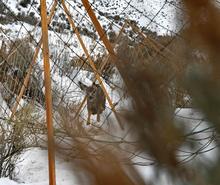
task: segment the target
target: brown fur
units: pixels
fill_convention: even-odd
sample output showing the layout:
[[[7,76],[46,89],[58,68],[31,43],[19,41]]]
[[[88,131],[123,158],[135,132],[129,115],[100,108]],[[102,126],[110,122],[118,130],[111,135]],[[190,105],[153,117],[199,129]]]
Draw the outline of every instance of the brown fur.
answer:
[[[81,82],[79,82],[79,85],[82,90],[86,93],[87,101],[87,105],[88,115],[87,124],[90,124],[90,119],[91,115],[97,114],[97,120],[99,123],[100,119],[100,115],[105,109],[105,104],[106,100],[105,95],[103,91],[100,86],[94,83],[93,82],[92,86],[87,86]]]

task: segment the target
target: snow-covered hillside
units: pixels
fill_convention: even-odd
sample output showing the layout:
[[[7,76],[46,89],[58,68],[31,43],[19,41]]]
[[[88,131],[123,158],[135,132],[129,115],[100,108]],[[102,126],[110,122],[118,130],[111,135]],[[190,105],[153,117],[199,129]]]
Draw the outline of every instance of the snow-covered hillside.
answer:
[[[136,22],[141,28],[155,32],[158,34],[174,34],[180,29],[181,23],[181,10],[179,9],[180,5],[178,2],[162,0],[155,0],[151,1],[147,0],[134,0],[130,1],[126,0],[118,1],[120,0],[91,0],[90,2],[103,28],[106,30],[107,34],[113,31],[118,32],[121,27],[124,23],[125,19],[129,19]],[[34,47],[39,40],[41,35],[40,20],[40,8],[39,1],[33,0],[23,1],[25,0],[1,0],[1,8],[0,15],[2,19],[0,22],[1,27],[4,31],[0,33],[0,37],[8,42],[18,38],[23,38],[27,36],[32,35]],[[61,5],[59,4],[56,9],[55,14],[50,25],[49,37],[51,53],[54,54],[54,48],[62,53],[64,49],[69,53],[69,57],[82,56],[83,52],[80,45],[77,40],[76,36],[72,33],[69,22],[68,22]],[[75,23],[79,30],[88,49],[94,53],[103,53],[104,49],[101,43],[98,45],[99,38],[92,23],[80,1],[65,1]],[[53,2],[52,0],[47,0],[48,12],[52,6]],[[93,51],[92,48],[96,49]]]
[[[178,28],[176,22],[177,21],[174,15],[180,13],[179,7],[181,7],[179,1],[155,0],[151,1],[147,0],[134,0],[130,1],[126,0],[89,0],[99,20],[103,27],[107,30],[112,23],[116,26],[120,27],[119,25],[123,23],[124,19],[129,19],[137,22],[141,26],[161,34],[173,32],[177,32]],[[3,0],[4,6],[2,4],[4,11],[1,12],[2,16],[7,16],[10,11],[17,17],[13,21],[8,20],[9,23],[21,21],[20,17],[25,17],[32,16],[32,22],[28,19],[23,19],[24,22],[27,22],[33,25],[36,24],[36,20],[39,21],[40,14],[39,10],[39,2],[35,0],[26,1],[18,0]],[[88,29],[89,32],[93,33],[94,29],[89,18],[85,13],[85,9],[80,1],[66,1],[66,4],[70,11],[73,19],[77,24],[80,29]],[[59,26],[63,28],[68,30],[70,27],[67,21],[62,8],[58,5],[52,24],[53,27]],[[52,0],[47,0],[48,9],[52,7],[53,2]],[[179,18],[182,16],[176,16]],[[21,2],[26,2],[25,4]]]

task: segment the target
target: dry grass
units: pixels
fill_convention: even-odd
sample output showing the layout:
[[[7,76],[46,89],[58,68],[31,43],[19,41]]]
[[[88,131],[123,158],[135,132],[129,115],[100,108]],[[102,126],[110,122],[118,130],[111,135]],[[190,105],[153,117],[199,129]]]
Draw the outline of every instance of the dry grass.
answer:
[[[176,155],[179,147],[185,142],[184,134],[184,130],[177,128],[177,124],[174,118],[174,106],[170,103],[169,86],[165,85],[172,75],[166,65],[160,63],[156,64],[151,61],[161,61],[160,57],[150,61],[148,57],[140,57],[138,52],[133,52],[125,41],[119,45],[116,66],[126,86],[128,92],[133,104],[133,112],[128,112],[123,115],[126,124],[129,124],[132,128],[133,134],[138,137],[137,147],[146,154],[151,156],[155,161],[159,170],[165,168],[170,176],[181,184],[211,184],[216,185],[220,182],[217,174],[219,174],[219,162],[208,168],[200,166],[204,170],[202,174],[191,166],[181,166]],[[193,101],[193,106],[201,110],[211,124],[215,126],[218,133],[220,129],[219,122],[219,108],[220,104],[219,93],[219,50],[220,29],[215,25],[219,25],[219,9],[217,9],[212,1],[202,0],[194,0],[196,1],[185,0],[184,2],[188,11],[190,25],[183,33],[183,37],[192,41],[192,45],[187,45],[187,41],[183,48],[179,43],[175,53],[176,57],[170,58],[169,64],[175,63],[176,67],[175,76],[180,80],[178,84],[182,90],[190,94]],[[123,166],[122,159],[126,158],[126,154],[122,153],[115,147],[104,146],[99,154],[92,152],[82,140],[76,145],[80,152],[80,156],[84,159],[77,164],[82,173],[87,175],[90,179],[89,184],[146,184],[140,176],[133,166]],[[192,57],[192,49],[198,50],[206,56],[205,62]],[[82,184],[88,181],[78,176]],[[79,140],[74,137],[74,142]],[[129,162],[129,157],[124,161]]]

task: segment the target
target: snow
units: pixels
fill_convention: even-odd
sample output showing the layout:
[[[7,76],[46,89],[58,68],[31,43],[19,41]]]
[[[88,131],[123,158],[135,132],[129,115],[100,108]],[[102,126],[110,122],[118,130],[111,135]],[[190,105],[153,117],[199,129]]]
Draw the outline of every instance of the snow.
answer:
[[[99,4],[98,0],[95,4],[92,0],[91,3],[93,3],[93,7],[94,7],[103,12],[107,13],[111,15],[119,15],[119,16],[124,18],[128,18],[132,20],[136,20],[138,22],[139,26],[143,26],[152,31],[156,31],[159,35],[170,34],[170,32],[177,32],[180,28],[176,21],[174,14],[179,13],[180,13],[180,9],[178,9],[178,6],[173,4],[172,1],[162,0],[155,0],[151,1],[147,0],[135,0],[131,1],[127,0],[106,0]],[[176,4],[180,4],[180,1],[177,1]],[[103,16],[103,22],[105,22],[105,18]]]
[[[20,160],[23,162],[18,163],[17,168],[18,169],[16,173],[17,181],[23,183],[30,185],[47,185],[48,183],[48,167],[47,150],[45,150],[38,148],[31,148],[33,149],[28,149],[25,153],[21,155]],[[72,169],[72,164],[58,157],[56,157],[56,176],[57,184],[62,185],[70,185],[74,184],[77,185],[76,179],[74,177]]]
[[[27,150],[20,156],[19,161],[16,167],[16,182],[5,178],[0,179],[0,185],[19,185],[17,184],[26,185],[44,185],[48,184],[48,169],[47,150],[42,149],[34,147]],[[79,173],[73,170],[74,164],[70,162],[65,160],[66,159],[57,154],[56,159],[56,176],[57,184],[62,185],[67,185],[78,184],[77,180],[74,174]],[[183,109],[177,109],[176,111],[177,119],[183,121],[180,123],[187,124],[190,128],[194,128],[194,131],[198,131],[202,129],[208,125],[205,121],[200,124],[196,127],[194,126],[198,124],[198,119],[203,119],[202,115],[199,111],[187,108]],[[153,166],[135,166],[138,170],[143,176],[146,181],[155,177],[154,168]],[[197,156],[204,164],[208,161],[212,163],[217,160],[217,153],[215,149],[213,151]],[[156,184],[161,184],[163,181],[163,185],[170,184],[165,174],[160,176],[155,179],[158,183]],[[141,158],[135,160],[141,162]],[[214,143],[213,144],[209,147],[213,147]]]
[[[7,178],[0,178],[0,185],[23,185]]]
[[[47,185],[49,184],[48,177],[48,167],[47,150],[45,150],[38,148],[33,148],[29,149],[20,156],[20,164],[19,162],[16,168],[18,170],[14,173],[16,173],[16,181],[10,180],[7,178],[0,178],[0,185]],[[73,174],[72,167],[73,164],[57,157],[56,158],[56,181],[58,185],[73,185],[71,184],[77,185],[78,183],[76,179]]]
[[[17,4],[15,0],[3,0],[3,2],[7,3],[8,6],[9,4],[10,9],[15,12],[19,12],[18,11],[16,7]]]

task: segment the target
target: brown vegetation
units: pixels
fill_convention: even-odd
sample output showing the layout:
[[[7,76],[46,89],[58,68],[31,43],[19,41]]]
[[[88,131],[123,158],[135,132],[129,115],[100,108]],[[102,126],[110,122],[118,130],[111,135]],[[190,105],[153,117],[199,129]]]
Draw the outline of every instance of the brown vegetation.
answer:
[[[0,72],[0,82],[3,83],[6,91],[9,96],[5,99],[9,106],[12,106],[15,96],[19,94],[20,91],[24,81],[24,79],[27,73],[27,71],[30,66],[33,56],[33,50],[31,47],[30,43],[28,42],[28,38],[26,38],[22,40],[19,39],[12,42],[8,47],[2,42],[2,46],[0,52],[1,56],[0,61],[1,65]],[[24,98],[30,98],[35,99],[41,104],[45,103],[44,102],[44,95],[41,89],[40,83],[39,82],[40,78],[39,80],[33,73],[24,94]]]
[[[178,48],[175,52],[168,47],[166,47],[175,53],[175,57],[169,58],[168,64],[160,63],[155,64],[147,57],[139,57],[138,55],[137,48],[131,49],[126,40],[122,42],[118,49],[117,60],[115,64],[125,84],[133,105],[133,109],[132,113],[128,110],[123,116],[125,123],[131,126],[134,135],[138,137],[136,147],[154,159],[159,169],[166,169],[170,177],[178,184],[208,184],[217,185],[219,182],[219,162],[208,167],[200,165],[202,172],[190,165],[180,165],[180,162],[176,154],[183,143],[187,142],[187,137],[184,137],[184,129],[179,129],[177,121],[174,118],[174,113],[175,107],[170,102],[169,90],[172,86],[167,85],[173,75],[172,71],[176,72],[177,80],[181,80],[178,84],[182,90],[190,94],[193,101],[192,106],[202,111],[211,125],[215,127],[217,132],[219,132],[219,108],[220,104],[219,97],[219,48],[219,37],[220,31],[213,25],[219,25],[219,9],[216,8],[212,1],[185,1],[189,14],[189,19],[190,23],[189,28],[185,31],[183,36],[188,40],[193,40],[193,45],[184,44],[184,47],[177,46],[178,41],[172,46]],[[89,183],[98,185],[105,184],[146,184],[140,176],[133,166],[123,166],[120,159],[127,156],[123,153],[119,152],[119,147],[112,147],[103,146],[100,153],[95,153],[82,142],[77,147],[81,149],[81,154],[84,160],[78,163],[79,169],[90,177]],[[199,56],[193,57],[193,50],[201,51],[205,57],[205,63]],[[85,183],[85,180],[79,176],[81,183]],[[157,56],[156,61],[164,61]],[[129,163],[129,158],[122,160]],[[213,135],[214,139],[218,142],[218,138]],[[97,148],[96,143],[92,147]]]

